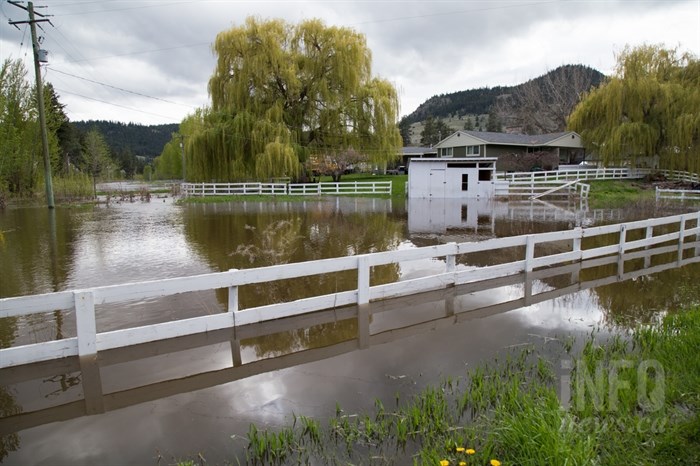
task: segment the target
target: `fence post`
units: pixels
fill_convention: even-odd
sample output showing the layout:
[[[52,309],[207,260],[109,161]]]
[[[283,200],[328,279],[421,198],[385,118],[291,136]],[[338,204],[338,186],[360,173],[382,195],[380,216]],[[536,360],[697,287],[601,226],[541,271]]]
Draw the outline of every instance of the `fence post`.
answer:
[[[684,240],[686,225],[686,216],[682,215],[680,219],[679,231],[678,252],[678,262],[682,261],[683,255],[683,250]]]
[[[532,302],[532,275],[530,271],[526,271],[524,279],[524,292],[523,299],[525,306],[529,306]]]
[[[654,226],[647,226],[646,228],[646,232],[645,239],[648,240],[652,239],[653,237]],[[651,245],[647,245],[646,247],[645,245],[645,249],[649,249]]]
[[[653,238],[654,227],[652,226],[647,226],[646,229],[645,240],[649,240]],[[648,269],[651,265],[651,256],[647,255],[644,259],[644,267]],[[648,251],[651,247],[651,245],[646,245],[644,249]]]
[[[239,309],[239,301],[238,286],[228,286],[228,302],[227,311],[232,314],[234,328],[235,326],[235,314]],[[229,272],[234,272],[239,269],[229,269]]]
[[[582,245],[583,229],[580,227],[576,227],[574,230],[576,234],[572,241],[572,252],[579,252],[579,259],[577,260],[582,260]]]
[[[626,234],[626,225],[622,224],[620,227],[619,251],[620,254],[623,254],[625,252]]]
[[[358,325],[358,345],[360,349],[365,349],[369,347],[370,341],[370,318],[369,307],[363,305],[358,307],[357,313]]]
[[[83,357],[79,358],[79,363],[85,408],[88,415],[104,413],[104,401],[101,378],[99,363],[94,355],[90,357]]]
[[[446,273],[452,273],[451,280],[451,284],[455,285],[456,258],[457,246],[457,242],[450,242],[446,244],[452,245],[453,253],[446,255]]]
[[[78,356],[88,356],[97,354],[96,341],[96,322],[94,302],[94,297],[91,291],[73,291],[76,320],[76,325],[78,344]]]
[[[530,272],[533,268],[532,264],[534,257],[534,247],[535,243],[533,235],[528,235],[526,239],[525,263],[525,272]]]
[[[370,303],[370,275],[369,256],[363,255],[358,257],[358,289],[357,293],[358,305]]]

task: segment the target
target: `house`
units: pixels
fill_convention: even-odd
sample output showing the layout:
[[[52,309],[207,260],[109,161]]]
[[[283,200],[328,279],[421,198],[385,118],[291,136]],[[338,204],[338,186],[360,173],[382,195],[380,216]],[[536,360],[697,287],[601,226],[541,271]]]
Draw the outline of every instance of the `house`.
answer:
[[[494,157],[498,159],[500,171],[521,170],[529,170],[536,167],[550,169],[556,169],[559,164],[575,164],[584,160],[585,153],[580,135],[572,131],[537,135],[527,135],[491,132],[467,131],[457,131],[441,141],[435,146],[438,158],[485,157]]]
[[[449,198],[474,199],[495,197],[496,187],[497,182],[495,178],[496,162],[496,157],[468,157],[456,158],[413,158],[408,173],[408,198],[440,199]]]
[[[418,158],[433,158],[437,157],[437,149],[430,147],[422,147],[406,146],[402,148],[401,159],[400,164],[408,168],[411,159]]]
[[[437,157],[437,149],[432,147],[422,147],[406,146],[402,148],[402,155],[403,163],[405,166],[410,158],[433,158]]]

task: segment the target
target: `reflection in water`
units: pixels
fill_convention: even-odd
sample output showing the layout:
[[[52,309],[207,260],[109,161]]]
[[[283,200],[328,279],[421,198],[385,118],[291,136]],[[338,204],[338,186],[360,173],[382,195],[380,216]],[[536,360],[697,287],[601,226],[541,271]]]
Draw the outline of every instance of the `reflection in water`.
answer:
[[[60,208],[49,210],[42,208],[0,209],[0,231],[3,231],[5,239],[0,245],[0,293],[2,297],[51,292],[65,287],[74,257],[75,245],[87,211],[81,208]]]
[[[256,375],[335,357],[380,345],[406,347],[412,336],[430,333],[440,338],[441,333],[474,320],[548,302],[577,293],[579,307],[591,310],[597,305],[593,288],[625,287],[651,272],[652,279],[698,266],[699,257],[694,255],[680,261],[668,255],[669,261],[653,265],[660,258],[643,251],[619,257],[613,256],[460,286],[414,296],[384,301],[360,307],[353,306],[236,328],[101,352],[98,358],[82,359],[72,358],[0,370],[4,386],[0,393],[0,433],[5,454],[18,448],[18,433],[44,424],[113,411],[175,395],[217,386]],[[666,295],[644,295],[650,308],[665,309]],[[636,266],[638,262],[649,265],[649,269]],[[8,393],[18,394],[14,400]],[[343,391],[338,385],[334,392]]]
[[[213,270],[221,271],[306,261],[396,249],[404,234],[405,222],[392,215],[392,205],[389,199],[351,198],[340,197],[306,202],[244,202],[224,204],[188,205],[184,212],[185,233],[189,241],[209,262]],[[356,272],[347,271],[330,274],[246,286],[239,289],[239,301],[242,308],[295,300],[316,295],[356,289]],[[372,277],[372,285],[394,281],[398,271],[396,266],[375,267]],[[222,290],[216,294],[223,307],[227,300],[226,292]]]
[[[68,359],[0,372],[1,454],[11,462],[42,462],[32,456],[41,444],[54,446],[44,462],[73,462],[76,452],[54,453],[65,438],[81,432],[100,433],[102,459],[114,459],[123,425],[145,425],[142,435],[163,439],[162,427],[187,417],[186,435],[173,441],[184,455],[210,442],[205,421],[193,422],[190,415],[171,396],[220,387],[221,400],[203,394],[194,410],[224,411],[245,430],[250,412],[289,412],[287,396],[297,386],[307,387],[294,401],[294,411],[301,412],[320,395],[289,375],[321,378],[321,389],[337,400],[367,398],[352,385],[373,369],[387,367],[392,373],[433,371],[434,376],[463,365],[465,354],[478,354],[484,343],[470,345],[484,333],[504,336],[521,334],[523,326],[507,330],[491,322],[479,332],[477,319],[519,309],[535,328],[559,328],[576,319],[623,326],[655,320],[659,314],[699,301],[697,252],[679,264],[672,246],[666,255],[627,255],[620,265],[617,256],[488,283],[464,286],[370,305],[362,313],[352,307],[231,330],[101,353],[97,361]],[[421,205],[410,200],[408,218],[397,200],[337,198],[302,202],[239,202],[223,204],[176,206],[169,201],[56,210],[53,218],[43,209],[0,210],[0,297],[254,267],[395,249],[564,229],[665,215],[661,210],[580,211],[571,205],[536,202]],[[223,311],[226,301],[225,292],[184,294],[150,302],[135,302],[98,308],[98,332]],[[337,274],[244,287],[240,292],[242,308],[356,287],[356,274]],[[0,344],[5,346],[75,335],[73,312],[57,311],[29,318],[0,319]],[[418,276],[431,266],[444,271],[444,261],[373,268],[372,285]],[[522,258],[522,251],[501,251],[460,256],[458,267],[475,267]],[[308,373],[298,365],[333,358],[323,376]],[[547,323],[533,317],[535,308],[556,301],[558,307]],[[433,354],[431,347],[447,344],[443,359],[455,358],[450,367]],[[49,424],[94,413],[106,413],[65,423],[58,428]],[[143,452],[131,462],[149,462],[153,456]],[[221,385],[239,379],[238,391]],[[619,239],[612,235],[599,241],[613,244]],[[420,346],[411,339],[429,335]],[[141,403],[148,403],[149,416],[144,416]],[[389,397],[402,387],[388,386]],[[244,383],[258,373],[262,379]],[[465,352],[453,355],[455,345]],[[91,456],[85,464],[100,462]],[[11,455],[23,440],[22,450]]]
[[[441,199],[419,198],[408,198],[408,228],[410,233],[430,233],[445,234],[449,230],[457,229],[470,231],[475,235],[490,236],[494,235],[494,220],[498,212],[504,214],[507,209],[507,204],[491,199],[463,199],[445,198]]]

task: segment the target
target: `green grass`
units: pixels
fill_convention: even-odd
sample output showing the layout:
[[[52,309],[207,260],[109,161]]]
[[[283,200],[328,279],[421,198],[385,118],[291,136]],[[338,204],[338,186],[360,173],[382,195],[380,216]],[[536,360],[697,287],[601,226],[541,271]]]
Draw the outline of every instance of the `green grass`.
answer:
[[[589,202],[593,208],[600,208],[604,207],[608,208],[625,206],[626,203],[647,200],[651,200],[655,198],[655,193],[654,189],[641,183],[637,180],[590,180],[591,189],[589,195]]]
[[[643,327],[599,345],[592,334],[577,357],[569,356],[571,346],[562,340],[558,362],[545,359],[532,347],[509,352],[495,361],[473,369],[466,374],[444,380],[405,400],[398,395],[388,408],[378,399],[372,412],[347,414],[338,405],[327,423],[295,415],[292,425],[275,430],[261,430],[252,424],[247,435],[246,461],[250,464],[316,463],[323,464],[367,463],[368,458],[399,464],[489,465],[494,459],[505,465],[573,465],[606,464],[645,465],[696,464],[700,456],[700,359],[696,356],[700,343],[700,308],[666,317],[660,325]],[[569,374],[570,404],[565,408],[559,400],[560,381],[553,372],[563,360],[572,361],[573,368]]]

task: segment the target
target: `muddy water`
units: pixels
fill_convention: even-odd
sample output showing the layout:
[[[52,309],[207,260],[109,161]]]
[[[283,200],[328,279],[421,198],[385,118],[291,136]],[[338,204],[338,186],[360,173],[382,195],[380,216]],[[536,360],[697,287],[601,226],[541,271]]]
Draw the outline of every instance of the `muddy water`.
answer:
[[[201,454],[212,464],[231,460],[245,449],[244,436],[251,422],[269,427],[288,423],[294,413],[323,418],[335,412],[336,401],[349,413],[371,408],[376,397],[390,403],[398,391],[404,397],[445,376],[459,376],[469,367],[489,359],[507,347],[527,343],[553,345],[567,337],[587,335],[594,327],[610,333],[635,322],[651,320],[699,299],[699,264],[679,265],[672,255],[596,266],[552,270],[532,276],[439,292],[373,305],[368,309],[344,308],[315,315],[100,354],[99,361],[66,360],[0,371],[0,456],[5,464],[161,464]],[[681,207],[591,211],[572,205],[533,203],[408,203],[377,199],[329,199],[322,201],[261,203],[257,202],[177,206],[169,199],[152,199],[150,203],[122,203],[103,207],[45,209],[8,209],[0,213],[0,297],[176,276],[425,245],[554,230],[678,213]],[[167,300],[100,309],[97,322],[100,331],[223,311],[225,297],[212,292],[190,294]],[[0,343],[3,347],[73,335],[76,327],[71,312],[57,312],[25,319],[0,319]],[[349,286],[350,277],[339,276],[313,283],[280,284],[263,289],[250,289],[241,299],[244,307],[302,296],[310,285],[333,290]],[[379,271],[372,281],[414,277],[439,264],[424,261]],[[489,256],[469,258],[478,266],[497,259]],[[650,275],[636,273],[648,265],[656,267]]]

